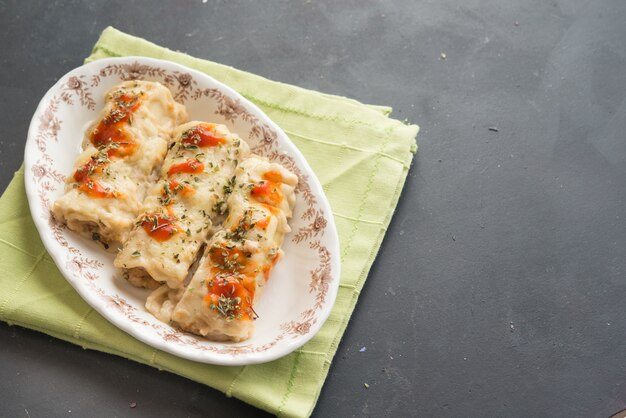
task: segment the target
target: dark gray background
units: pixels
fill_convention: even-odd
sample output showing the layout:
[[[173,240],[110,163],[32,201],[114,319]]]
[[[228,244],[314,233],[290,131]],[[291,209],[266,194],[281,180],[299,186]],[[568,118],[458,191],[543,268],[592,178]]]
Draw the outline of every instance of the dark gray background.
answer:
[[[314,416],[496,416],[605,417],[626,406],[626,212],[626,1],[543,0],[321,1],[173,1],[161,3],[129,0],[108,2],[0,1],[1,70],[0,74],[0,186],[4,189],[21,163],[28,124],[41,96],[61,75],[80,64],[107,24],[166,46],[282,81],[393,107],[395,117],[421,124],[420,146],[395,215],[328,376]],[[0,416],[250,416],[262,413],[203,385],[120,358],[82,349],[35,332],[1,324],[0,335]]]

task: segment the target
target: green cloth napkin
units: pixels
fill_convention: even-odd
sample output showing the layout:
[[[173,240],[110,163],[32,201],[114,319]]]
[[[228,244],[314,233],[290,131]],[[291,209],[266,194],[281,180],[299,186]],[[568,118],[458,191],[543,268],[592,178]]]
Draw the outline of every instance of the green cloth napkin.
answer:
[[[330,201],[340,237],[342,270],[340,286],[335,306],[320,332],[307,344],[290,355],[266,364],[238,367],[213,366],[181,359],[143,344],[112,325],[85,303],[65,280],[44,248],[31,219],[23,185],[23,169],[18,170],[0,201],[0,320],[37,330],[84,347],[118,355],[193,379],[279,416],[305,417],[312,413],[332,360],[387,228],[401,192],[413,155],[418,127],[387,118],[391,108],[366,105],[350,99],[320,93],[272,81],[236,69],[169,50],[109,27],[102,34],[86,62],[108,57],[138,55],[174,61],[201,71],[230,86],[256,104],[280,126],[303,153],[320,180]]]

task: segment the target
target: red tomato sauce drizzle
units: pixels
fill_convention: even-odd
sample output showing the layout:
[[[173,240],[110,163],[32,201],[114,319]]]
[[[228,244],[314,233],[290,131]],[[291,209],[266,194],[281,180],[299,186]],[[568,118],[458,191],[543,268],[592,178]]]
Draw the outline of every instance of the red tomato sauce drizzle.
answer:
[[[203,299],[215,310],[220,306],[220,297],[224,297],[233,302],[226,313],[236,319],[251,320],[257,316],[252,307],[256,286],[257,263],[250,258],[251,254],[245,252],[238,248],[229,248],[223,244],[212,247],[209,252],[210,261],[212,265],[210,279],[205,282],[209,293]]]
[[[125,127],[132,125],[132,115],[137,109],[141,102],[139,95],[133,95],[126,93],[114,94],[115,108],[106,117],[101,120],[91,133],[90,140],[93,145],[98,148],[105,146],[112,146],[108,151],[108,157],[123,157],[131,155],[137,147],[132,135]]]
[[[125,127],[132,125],[132,113],[137,110],[141,102],[140,96],[127,93],[116,93],[112,96],[115,103],[114,109],[98,123],[89,136],[90,141],[95,147],[100,149],[107,147],[106,155],[108,159],[124,158],[132,155],[138,146],[132,135]],[[80,183],[78,190],[94,198],[117,198],[126,197],[121,193],[112,190],[108,187],[104,187],[91,176],[95,174],[101,174],[108,161],[93,157],[90,161],[77,169],[73,176],[76,182]]]
[[[183,132],[181,139],[182,143],[186,145],[194,145],[201,148],[210,147],[214,147],[226,143],[226,139],[215,134],[213,130],[215,126],[214,124],[199,124]]]
[[[280,188],[283,179],[281,174],[276,171],[269,171],[264,174],[264,180],[259,183],[255,184],[251,191],[251,196],[258,201],[273,206],[277,206],[283,201],[283,195]]]
[[[170,180],[169,185],[169,190],[175,195],[179,193],[179,192],[184,196],[190,196],[194,194],[196,192],[194,188],[187,184],[182,184],[175,180]]]
[[[98,181],[87,178],[86,180],[82,182],[78,188],[78,190],[92,197],[97,198],[123,198],[126,196],[121,193],[112,190],[108,187],[102,186]]]
[[[176,164],[171,166],[168,171],[168,176],[179,173],[199,174],[204,171],[204,164],[194,159],[188,159],[182,163]]]
[[[152,238],[158,241],[163,242],[168,240],[173,236],[182,230],[175,223],[175,217],[169,213],[168,215],[157,213],[152,213],[144,215],[141,225],[147,234]]]

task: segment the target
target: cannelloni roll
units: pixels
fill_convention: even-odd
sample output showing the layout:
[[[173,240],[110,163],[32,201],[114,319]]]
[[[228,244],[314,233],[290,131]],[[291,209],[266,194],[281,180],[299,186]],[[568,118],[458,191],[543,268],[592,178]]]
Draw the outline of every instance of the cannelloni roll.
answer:
[[[226,126],[200,122],[190,122],[176,128],[161,170],[160,179],[147,195],[143,213],[139,216],[133,229],[114,262],[115,266],[123,269],[126,278],[136,286],[156,288],[161,282],[174,289],[181,287],[193,262],[212,229],[213,222],[226,210],[226,199],[234,186],[236,166],[240,160],[248,156],[249,150],[247,143],[229,131]]]
[[[53,204],[52,211],[55,218],[64,223],[71,229],[94,240],[100,240],[106,245],[111,242],[121,242],[125,240],[137,216],[141,212],[144,198],[149,187],[154,183],[155,171],[165,156],[168,141],[174,127],[187,120],[186,108],[174,101],[170,90],[158,83],[143,81],[126,81],[109,90],[105,98],[105,106],[100,115],[87,130],[83,142],[83,151],[76,161],[74,170],[67,180],[64,195]]]
[[[251,157],[238,165],[236,181],[228,202],[229,215],[224,222],[224,228],[212,237],[187,288],[183,290],[173,290],[163,286],[156,290],[148,297],[146,308],[158,318],[167,322],[171,321],[185,330],[218,341],[240,341],[250,338],[254,329],[253,321],[257,316],[254,310],[254,304],[270,276],[271,270],[283,254],[281,247],[285,234],[290,231],[287,221],[291,215],[295,200],[294,190],[297,184],[297,177],[282,166],[259,157]]]

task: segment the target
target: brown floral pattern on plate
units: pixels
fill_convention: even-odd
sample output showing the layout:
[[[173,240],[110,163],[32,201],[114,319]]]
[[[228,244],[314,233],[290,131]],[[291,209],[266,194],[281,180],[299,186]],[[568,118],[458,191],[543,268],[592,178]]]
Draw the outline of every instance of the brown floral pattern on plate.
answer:
[[[317,207],[317,200],[310,187],[308,176],[304,174],[292,157],[281,152],[277,147],[277,133],[268,125],[262,122],[239,102],[216,88],[200,88],[191,74],[136,62],[129,64],[111,64],[101,69],[88,83],[85,75],[71,76],[56,95],[51,97],[39,120],[35,138],[39,154],[37,161],[30,169],[36,181],[39,200],[53,237],[61,247],[67,248],[68,254],[65,267],[73,274],[85,280],[87,286],[113,309],[133,323],[154,329],[164,342],[192,347],[199,350],[232,355],[263,352],[273,347],[286,337],[296,338],[308,333],[317,320],[316,314],[324,306],[332,277],[330,251],[317,240],[312,240],[323,235],[328,225],[325,213]],[[54,160],[47,149],[48,141],[57,141],[63,125],[57,114],[61,105],[72,107],[83,107],[94,111],[96,104],[90,89],[97,86],[110,76],[123,81],[136,80],[147,80],[158,81],[170,88],[175,99],[183,104],[205,97],[213,99],[218,103],[216,113],[232,123],[239,118],[250,126],[248,139],[254,152],[284,165],[299,177],[296,195],[306,205],[300,218],[311,223],[299,229],[292,237],[293,243],[307,245],[319,255],[319,266],[310,271],[309,291],[315,294],[315,304],[300,313],[299,320],[286,322],[280,325],[280,333],[270,342],[258,345],[241,343],[222,346],[208,345],[203,340],[165,324],[146,321],[137,309],[118,295],[107,294],[98,283],[102,279],[97,272],[104,266],[101,261],[84,256],[79,249],[71,245],[66,236],[68,229],[54,219],[50,211],[52,193],[63,188],[66,176],[54,168]]]

